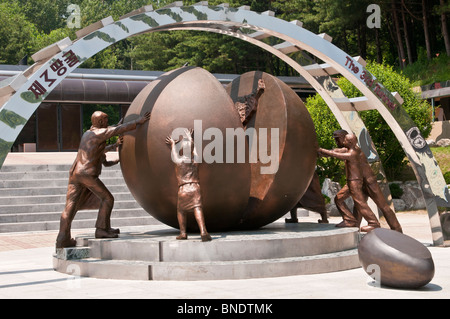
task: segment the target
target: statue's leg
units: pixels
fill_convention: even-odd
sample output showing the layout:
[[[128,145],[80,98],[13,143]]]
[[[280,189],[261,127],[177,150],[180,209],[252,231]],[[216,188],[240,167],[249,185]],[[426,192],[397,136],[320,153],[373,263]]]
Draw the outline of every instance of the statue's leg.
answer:
[[[66,202],[64,210],[61,215],[60,220],[60,227],[56,242],[56,248],[72,247],[76,245],[76,241],[71,237],[71,224],[76,214],[77,210],[77,203],[81,193],[83,189],[83,186],[75,184],[69,183],[66,198]]]
[[[336,195],[334,199],[337,208],[343,219],[343,222],[335,226],[340,227],[358,227],[359,225],[357,218],[354,215],[347,206],[345,202],[346,199],[350,197],[351,193],[348,184],[346,184]]]
[[[198,206],[199,207],[195,207],[194,212],[197,223],[199,227],[202,241],[210,241],[212,240],[211,237],[207,231],[206,228],[202,207]]]
[[[297,212],[298,203],[297,205],[296,203],[295,207],[290,210],[290,214],[291,218],[286,218],[285,221],[287,223],[298,223]]]
[[[394,212],[391,208],[386,200],[384,195],[380,187],[376,181],[369,183],[365,184],[367,193],[370,197],[382,212],[387,222],[391,229],[402,233],[402,228]]]
[[[360,228],[363,231],[369,231],[375,228],[379,228],[380,224],[377,218],[370,208],[367,202],[367,195],[363,191],[363,184],[362,180],[356,180],[350,181],[348,183],[350,191],[350,194],[353,198],[356,211],[367,221],[368,225]]]
[[[177,240],[185,240],[188,238],[187,233],[187,217],[185,212],[180,209],[178,209],[177,212],[177,216],[180,232],[179,236],[176,237]]]
[[[321,215],[321,219],[318,220],[318,223],[329,223],[328,218],[328,213],[327,213],[325,200],[322,194],[319,176],[315,170],[311,183],[302,199],[301,198],[300,203],[303,203],[303,198],[309,198],[311,202],[311,209],[316,212],[317,212]],[[308,204],[303,206],[308,207]]]
[[[100,205],[96,223],[95,228],[96,226],[95,238],[118,238],[117,232],[111,232],[111,224],[110,220],[112,209],[114,205],[114,198],[112,195],[103,183],[98,177],[85,177],[83,181],[86,187],[95,195],[100,199]]]

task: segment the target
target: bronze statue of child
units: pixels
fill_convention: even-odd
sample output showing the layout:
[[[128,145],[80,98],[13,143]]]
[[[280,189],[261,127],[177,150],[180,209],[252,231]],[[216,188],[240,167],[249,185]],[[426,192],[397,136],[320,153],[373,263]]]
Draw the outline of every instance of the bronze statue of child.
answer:
[[[177,217],[181,234],[175,238],[182,241],[187,239],[187,214],[193,212],[199,228],[202,241],[211,241],[212,239],[207,231],[204,218],[199,180],[198,168],[198,164],[195,160],[197,154],[193,139],[193,130],[185,130],[185,138],[175,141],[169,135],[166,139],[166,143],[171,147],[171,151],[172,161],[176,164],[175,168],[178,184]],[[178,142],[182,142],[180,144],[183,154],[180,156],[175,147]]]

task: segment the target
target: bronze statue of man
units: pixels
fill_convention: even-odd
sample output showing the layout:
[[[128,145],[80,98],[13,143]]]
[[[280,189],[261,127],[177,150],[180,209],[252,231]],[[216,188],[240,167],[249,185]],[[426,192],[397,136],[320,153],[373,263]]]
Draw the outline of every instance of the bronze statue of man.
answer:
[[[115,163],[107,163],[105,154],[106,148],[106,141],[114,136],[118,136],[128,131],[136,129],[138,125],[142,125],[150,119],[150,112],[134,121],[116,126],[108,126],[108,115],[100,111],[95,111],[91,118],[92,125],[90,129],[83,134],[76,158],[70,170],[67,194],[65,207],[60,219],[60,227],[56,242],[56,248],[70,247],[75,246],[76,242],[71,236],[71,224],[78,210],[93,208],[99,203],[99,210],[96,224],[95,238],[116,238],[119,231],[111,228],[110,217],[114,202],[113,196],[99,178],[103,164],[109,165]]]
[[[198,164],[195,160],[197,154],[193,139],[193,131],[185,130],[185,136],[181,141],[182,156],[176,149],[176,145],[180,140],[174,141],[171,136],[166,137],[166,142],[171,148],[171,157],[176,166],[175,168],[178,184],[177,217],[181,233],[175,239],[182,240],[187,240],[187,214],[193,212],[199,228],[202,241],[211,241],[212,239],[207,231],[203,212],[198,169]]]
[[[345,161],[345,167],[348,189],[354,201],[354,208],[368,223],[368,225],[361,227],[361,231],[367,232],[380,227],[379,222],[367,203],[367,195],[364,191],[364,181],[361,160],[363,154],[361,150],[357,145],[357,137],[353,134],[346,134],[343,143],[343,148],[332,150],[326,150],[319,147],[319,155],[326,156],[331,156]],[[339,226],[344,227],[358,227],[359,225],[355,217],[351,213],[348,215],[343,215],[344,222]]]
[[[364,153],[361,151],[361,159],[360,161],[364,184],[363,188],[366,194],[371,198],[381,211],[391,229],[402,233],[402,228],[394,212],[389,205],[377,181],[377,179]],[[335,198],[335,204],[342,215],[351,216],[352,214],[345,203],[345,200],[351,196],[347,185],[345,185],[338,193]],[[339,130],[332,133],[339,148],[342,148],[345,137],[348,133],[344,130]],[[355,210],[353,213],[358,226],[361,220],[361,215]]]

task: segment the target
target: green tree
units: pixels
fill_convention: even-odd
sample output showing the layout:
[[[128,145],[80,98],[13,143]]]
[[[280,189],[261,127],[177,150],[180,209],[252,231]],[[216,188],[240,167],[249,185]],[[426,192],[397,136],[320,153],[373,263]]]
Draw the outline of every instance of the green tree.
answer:
[[[56,1],[52,0],[16,0],[10,2],[16,2],[20,7],[21,12],[27,17],[27,20],[34,24],[39,30],[48,35],[52,31],[64,27],[66,23],[66,19],[68,15],[66,11],[69,4],[78,2],[71,0],[60,0]]]
[[[347,0],[229,0],[230,7],[251,6],[252,10],[260,12],[270,10],[275,11],[277,17],[288,21],[296,19],[303,22],[305,28],[315,33],[326,33],[333,37],[333,43],[352,56],[359,55],[381,62],[382,57],[388,63],[403,67],[405,57],[409,63],[421,56],[422,51],[425,59],[431,54],[448,52],[450,46],[447,25],[449,6],[446,0],[426,0],[426,9],[423,1],[403,0],[376,1],[366,0],[357,1]],[[129,69],[161,65],[162,61],[166,61],[165,67],[173,68],[184,60],[200,65],[199,60],[206,68],[220,72],[239,72],[248,68],[258,68],[277,75],[293,75],[292,69],[272,56],[241,41],[211,34],[185,33],[189,43],[180,44],[176,35],[163,36],[159,34],[149,38],[157,44],[153,52],[165,52],[163,56],[172,54],[172,59],[166,56],[163,60],[158,54],[150,56],[143,54],[150,47],[149,39],[135,42],[128,39],[115,44],[83,65],[83,67],[104,67]],[[7,49],[0,58],[3,63],[15,63],[24,52],[32,54],[59,36],[69,36],[75,40],[74,30],[67,30],[66,20],[68,15],[67,8],[68,4],[80,5],[82,28],[111,15],[116,20],[123,15],[150,3],[156,9],[173,2],[173,0],[77,0],[0,0],[5,8],[2,12],[2,47]],[[367,29],[366,20],[369,15],[366,11],[367,5],[372,3],[380,5],[382,18],[381,29]],[[210,49],[203,53],[193,50],[196,44],[203,48],[209,45],[214,45],[218,48],[216,57]],[[429,40],[424,42],[424,28],[423,7],[426,13]],[[164,42],[179,44],[176,49],[164,46]],[[199,0],[183,0],[184,5],[192,5]],[[209,0],[210,5],[219,5],[224,0]],[[265,39],[268,44],[273,45],[274,39]],[[10,26],[12,20],[17,28],[13,31]],[[145,61],[140,57],[145,57],[156,61]]]
[[[308,97],[305,104],[312,118],[316,131],[318,143],[321,148],[330,149],[336,148],[337,146],[332,136],[334,131],[340,129],[339,124],[333,114],[319,94],[318,94]],[[325,178],[329,178],[337,182],[343,182],[342,178],[345,178],[345,174],[343,174],[343,161],[330,157],[329,158],[321,157],[317,161],[317,171],[322,183]]]
[[[16,64],[26,55],[34,53],[35,43],[35,39],[39,37],[40,33],[34,24],[28,21],[26,17],[21,11],[20,7],[15,3],[10,3],[4,2],[0,4],[0,19],[1,23],[0,32],[0,45],[1,49],[0,54],[0,63],[7,64]]]

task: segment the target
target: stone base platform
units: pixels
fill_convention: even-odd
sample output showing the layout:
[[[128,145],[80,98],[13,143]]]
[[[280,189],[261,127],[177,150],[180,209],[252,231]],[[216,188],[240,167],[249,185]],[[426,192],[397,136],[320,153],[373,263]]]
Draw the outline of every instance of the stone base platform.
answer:
[[[73,275],[107,279],[146,280],[175,280],[179,281],[204,280],[245,279],[314,274],[346,270],[360,267],[357,249],[359,238],[358,228],[336,228],[334,224],[303,223],[293,224],[286,224],[282,222],[275,222],[260,229],[251,231],[236,231],[220,233],[211,233],[213,240],[209,242],[202,242],[199,234],[188,234],[188,240],[175,240],[179,230],[163,226],[147,232],[131,232],[120,234],[118,239],[96,239],[91,235],[77,237],[77,247],[58,249],[53,256],[53,266],[56,271]]]

